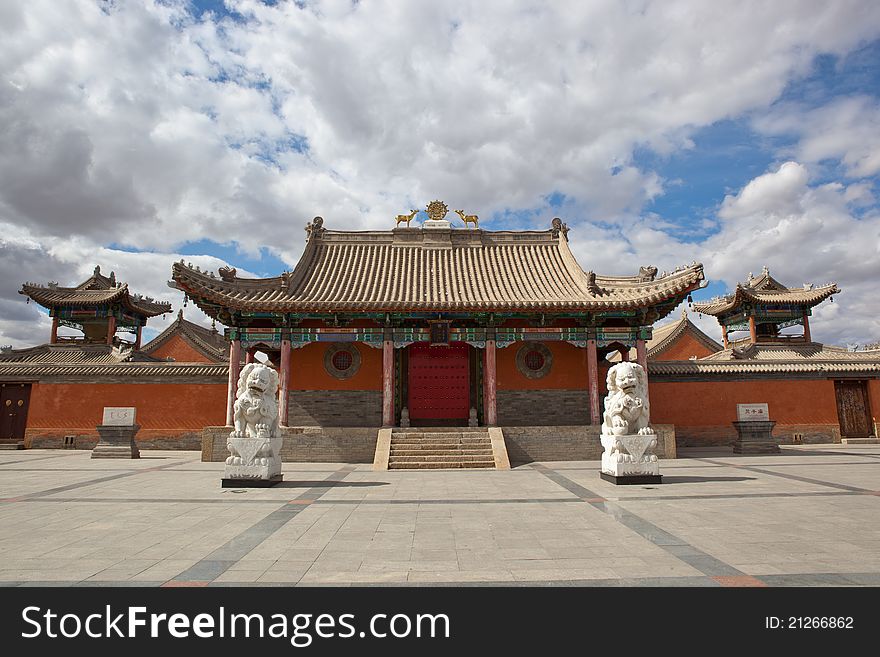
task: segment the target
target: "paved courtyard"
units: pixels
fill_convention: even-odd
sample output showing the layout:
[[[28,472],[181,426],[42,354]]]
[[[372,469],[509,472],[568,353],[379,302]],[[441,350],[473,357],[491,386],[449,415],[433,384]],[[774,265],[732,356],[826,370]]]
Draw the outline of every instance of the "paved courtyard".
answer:
[[[780,456],[736,457],[725,451],[684,450],[686,458],[662,462],[663,485],[617,487],[598,478],[598,462],[546,462],[519,466],[510,471],[372,471],[369,465],[287,463],[284,483],[272,489],[221,489],[222,463],[200,463],[198,452],[143,452],[140,460],[92,460],[88,451],[33,450],[0,452],[0,582],[6,585],[143,585],[147,586],[449,584],[761,586],[766,585],[880,585],[880,449],[876,446],[826,446],[786,447]]]

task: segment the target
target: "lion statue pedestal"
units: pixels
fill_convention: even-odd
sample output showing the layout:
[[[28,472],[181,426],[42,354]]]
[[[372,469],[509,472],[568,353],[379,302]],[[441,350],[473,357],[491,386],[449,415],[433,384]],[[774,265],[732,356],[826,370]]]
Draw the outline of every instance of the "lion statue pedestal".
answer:
[[[601,478],[616,484],[634,484],[661,483],[662,478],[659,472],[659,462],[653,451],[657,444],[656,434],[649,424],[649,407],[647,391],[647,378],[644,369],[636,363],[622,362],[610,368],[607,378],[608,394],[606,398],[601,435],[601,443],[604,449],[601,464]]]
[[[279,431],[278,406],[276,399],[279,384],[277,372],[260,363],[252,363],[245,366],[240,374],[236,399],[234,403],[234,430],[230,433],[227,445],[230,455],[227,459],[222,484],[223,488],[238,487],[270,487],[282,481],[280,452],[282,444],[282,437]]]

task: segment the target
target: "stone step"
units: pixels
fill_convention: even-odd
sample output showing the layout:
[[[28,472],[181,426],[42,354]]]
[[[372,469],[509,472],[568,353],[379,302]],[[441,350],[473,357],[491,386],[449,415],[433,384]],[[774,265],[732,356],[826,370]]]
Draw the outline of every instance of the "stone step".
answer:
[[[389,462],[389,470],[441,469],[493,469],[495,465],[493,460],[482,460],[484,461],[461,462],[421,462],[399,463]]]
[[[492,457],[493,454],[491,448],[487,449],[471,450],[442,450],[438,449],[426,450],[396,450],[392,448],[390,452],[390,458],[402,456],[412,456],[416,457],[427,456],[483,456]]]
[[[434,440],[461,439],[466,439],[475,438],[479,439],[488,438],[488,431],[483,431],[467,432],[461,430],[450,432],[401,432],[392,434],[392,440],[407,439],[423,440],[427,439]]]
[[[391,452],[403,450],[417,453],[427,452],[468,452],[488,450],[492,451],[492,443],[487,443],[484,445],[416,445],[412,444],[396,445],[391,445]]]
[[[427,439],[421,439],[407,438],[399,439],[394,437],[390,440],[392,445],[399,444],[415,444],[413,445],[425,444],[460,445],[462,442],[460,438],[438,439],[437,438]]]
[[[425,441],[421,442],[409,441],[400,442],[396,441],[392,441],[390,445],[392,448],[397,447],[409,449],[475,449],[491,447],[491,440],[475,442],[445,442]]]
[[[455,455],[429,455],[407,456],[400,456],[392,455],[389,460],[389,463],[436,462],[461,462],[482,461],[488,459],[489,455],[471,455],[457,454]]]
[[[427,437],[429,438],[401,437],[393,436],[391,439],[391,444],[421,444],[425,443],[434,444],[469,444],[491,442],[489,436],[471,437]]]

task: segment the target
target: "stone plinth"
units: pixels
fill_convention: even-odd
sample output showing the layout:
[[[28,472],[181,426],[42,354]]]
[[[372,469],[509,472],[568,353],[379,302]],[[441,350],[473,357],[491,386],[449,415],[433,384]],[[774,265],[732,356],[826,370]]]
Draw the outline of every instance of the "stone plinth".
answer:
[[[281,434],[271,436],[264,429],[254,437],[230,435],[227,446],[234,455],[227,458],[221,487],[270,487],[282,481],[282,461],[280,455],[282,440]]]
[[[772,436],[772,430],[776,423],[775,421],[751,421],[741,422],[737,421],[732,423],[737,431],[738,436],[733,445],[733,452],[739,454],[777,454],[781,452],[778,444]]]
[[[136,459],[140,456],[135,440],[136,435],[140,429],[139,425],[100,425],[96,427],[100,437],[99,441],[92,451],[91,458],[103,458]]]
[[[659,461],[656,455],[652,453],[657,444],[656,434],[624,435],[615,436],[605,434],[601,435],[601,441],[605,450],[602,455],[601,478],[616,484],[624,485],[629,484],[662,483],[662,477],[659,470]]]

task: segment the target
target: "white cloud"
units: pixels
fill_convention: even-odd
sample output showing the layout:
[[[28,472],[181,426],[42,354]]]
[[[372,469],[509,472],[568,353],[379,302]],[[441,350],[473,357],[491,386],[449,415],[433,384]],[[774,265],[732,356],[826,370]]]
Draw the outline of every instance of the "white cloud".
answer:
[[[731,289],[751,271],[757,274],[764,265],[769,265],[773,276],[792,287],[808,283],[821,284],[834,280],[844,292],[834,304],[825,303],[816,309],[812,325],[814,339],[842,344],[867,341],[880,335],[880,321],[876,313],[876,264],[880,255],[880,214],[875,210],[861,217],[854,215],[848,186],[837,183],[810,186],[808,167],[795,162],[785,162],[777,168],[752,180],[737,194],[726,197],[718,213],[722,229],[705,242],[703,261],[711,276],[719,278]],[[864,189],[856,189],[856,199],[864,193]]]
[[[880,174],[880,100],[874,97],[860,95],[854,97],[838,98],[818,108],[806,108],[799,106],[783,106],[774,112],[755,121],[756,128],[767,134],[795,134],[799,139],[792,151],[800,161],[816,163],[831,159],[842,163],[848,176],[855,178],[873,176]]]
[[[545,198],[554,191],[565,195],[574,246],[585,267],[608,273],[631,272],[650,262],[664,270],[699,257],[706,250],[654,217],[640,216],[646,201],[663,193],[664,180],[634,163],[633,148],[647,147],[665,155],[692,146],[688,136],[701,125],[766,109],[819,53],[843,54],[880,34],[880,3],[870,2],[592,2],[329,2],[264,4],[255,0],[229,0],[245,20],[193,19],[182,0],[119,2],[29,0],[0,6],[0,223],[23,228],[32,242],[13,242],[14,262],[0,299],[18,302],[15,288],[24,277],[75,283],[99,261],[142,292],[161,297],[173,255],[137,254],[106,248],[114,244],[170,254],[186,240],[236,241],[251,253],[265,245],[292,266],[302,249],[302,224],[319,213],[331,228],[388,228],[395,214],[437,198],[479,214],[488,228],[503,227],[489,218],[498,211],[529,211],[545,225],[555,213]],[[724,279],[745,274],[744,255],[775,263],[782,234],[805,249],[820,239],[810,278],[841,254],[827,221],[867,251],[873,218],[855,218],[846,208],[874,203],[869,185],[811,188],[796,167],[752,184],[720,208],[721,232],[740,252],[710,241]],[[876,119],[867,100],[849,111],[846,136],[813,143],[805,138],[798,162],[837,156],[856,176],[875,169],[876,142],[861,127]],[[10,325],[3,305],[0,342],[25,339],[24,325]],[[764,237],[758,245],[746,243],[733,226],[749,226]],[[816,114],[816,132],[836,124]]]

